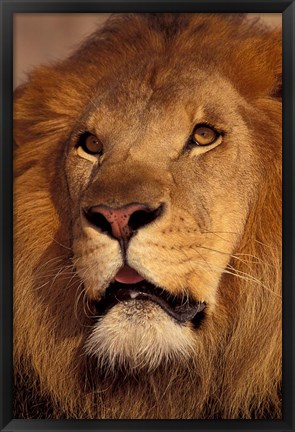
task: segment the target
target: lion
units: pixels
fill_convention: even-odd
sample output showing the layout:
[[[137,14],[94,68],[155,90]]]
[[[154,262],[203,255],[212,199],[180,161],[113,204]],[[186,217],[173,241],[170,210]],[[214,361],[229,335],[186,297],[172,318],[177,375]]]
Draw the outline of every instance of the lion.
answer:
[[[113,16],[65,60],[39,67],[31,73],[28,81],[16,90],[14,108],[14,251],[14,402],[15,418],[82,419],[281,419],[281,278],[281,32],[243,14],[132,13]]]

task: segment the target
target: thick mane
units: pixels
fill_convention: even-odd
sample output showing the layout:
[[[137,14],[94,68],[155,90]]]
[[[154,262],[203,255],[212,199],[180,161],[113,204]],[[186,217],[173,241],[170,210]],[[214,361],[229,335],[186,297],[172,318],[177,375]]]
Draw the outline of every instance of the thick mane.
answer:
[[[280,384],[281,380],[281,106],[278,96],[281,55],[280,34],[237,15],[234,19],[228,15],[168,14],[164,17],[152,14],[130,14],[110,19],[104,28],[98,31],[64,62],[40,68],[32,74],[28,83],[17,90],[15,102],[15,217],[14,364],[16,380],[15,411],[18,418],[122,418],[122,411],[125,418],[281,418]],[[63,171],[64,147],[78,118],[95,93],[97,80],[117,74],[119,67],[144,50],[164,52],[173,38],[173,47],[189,59],[197,48],[200,58],[221,70],[254,108],[242,113],[250,135],[255,137],[262,163],[259,169],[263,174],[264,181],[253,193],[246,224],[232,258],[221,279],[218,290],[219,307],[214,320],[204,324],[202,345],[189,364],[168,364],[146,375],[143,371],[126,377],[123,370],[115,377],[96,369],[96,360],[83,355],[83,346],[90,332],[91,323],[71,257],[70,221],[67,210],[70,200]],[[265,142],[271,143],[269,152],[264,152]],[[179,406],[179,400],[186,400],[185,406]]]

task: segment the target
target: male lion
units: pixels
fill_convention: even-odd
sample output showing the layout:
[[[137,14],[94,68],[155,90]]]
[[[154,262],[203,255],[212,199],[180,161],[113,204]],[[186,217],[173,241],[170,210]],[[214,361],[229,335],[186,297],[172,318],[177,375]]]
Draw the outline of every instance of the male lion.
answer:
[[[280,92],[281,62],[281,34],[239,14],[116,14],[69,58],[54,65],[37,69],[26,84],[17,90],[15,100],[15,255],[14,326],[15,418],[69,418],[86,419],[123,418],[220,419],[281,418],[281,290],[281,111]]]

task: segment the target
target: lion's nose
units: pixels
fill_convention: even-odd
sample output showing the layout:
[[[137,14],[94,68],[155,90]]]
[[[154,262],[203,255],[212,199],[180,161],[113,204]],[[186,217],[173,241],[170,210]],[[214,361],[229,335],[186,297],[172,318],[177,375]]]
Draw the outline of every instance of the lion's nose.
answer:
[[[163,205],[161,205],[155,209],[141,203],[132,203],[119,208],[114,208],[103,205],[93,206],[86,212],[86,216],[89,221],[96,226],[103,232],[106,232],[113,237],[119,240],[128,241],[135,232],[140,228],[154,221],[162,213]]]

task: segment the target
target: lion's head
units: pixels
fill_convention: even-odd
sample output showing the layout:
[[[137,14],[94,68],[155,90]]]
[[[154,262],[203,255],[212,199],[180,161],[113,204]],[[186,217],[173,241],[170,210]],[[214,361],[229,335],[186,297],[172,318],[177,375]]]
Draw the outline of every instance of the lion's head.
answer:
[[[28,82],[17,90],[15,102],[15,235],[14,345],[17,417],[89,418],[280,418],[281,332],[280,265],[281,183],[281,106],[279,98],[281,66],[281,34],[239,15],[175,14],[131,14],[113,17],[67,60],[35,71]]]

